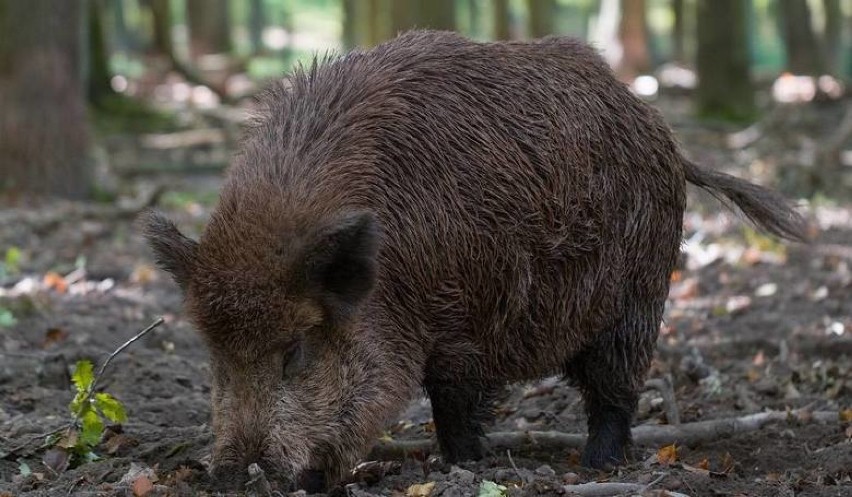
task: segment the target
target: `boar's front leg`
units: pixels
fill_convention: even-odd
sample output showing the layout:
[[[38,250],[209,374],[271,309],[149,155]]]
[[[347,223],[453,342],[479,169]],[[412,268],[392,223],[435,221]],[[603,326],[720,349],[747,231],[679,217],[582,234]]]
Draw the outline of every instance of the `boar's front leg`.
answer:
[[[658,331],[662,306],[644,315],[636,315],[631,319],[626,319],[613,328],[599,335],[594,342],[569,361],[566,368],[567,375],[582,392],[588,421],[588,438],[581,461],[584,466],[599,469],[608,469],[626,462],[626,452],[631,440],[631,422],[635,412],[639,394],[650,364]]]
[[[463,383],[427,378],[424,385],[431,402],[437,437],[445,462],[452,463],[463,461],[480,459],[485,455],[481,439],[484,433],[482,424],[491,417],[491,402],[495,396],[497,390],[490,386],[484,386],[475,382]]]

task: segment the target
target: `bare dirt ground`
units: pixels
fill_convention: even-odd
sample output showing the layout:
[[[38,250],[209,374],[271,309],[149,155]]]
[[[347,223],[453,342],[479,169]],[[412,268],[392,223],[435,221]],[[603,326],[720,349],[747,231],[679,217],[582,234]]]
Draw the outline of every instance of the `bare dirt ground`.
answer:
[[[820,231],[811,245],[783,245],[756,234],[710,199],[691,191],[691,207],[685,218],[684,265],[675,275],[650,379],[671,378],[682,424],[735,417],[768,410],[794,410],[788,419],[767,424],[760,429],[730,436],[721,432],[702,442],[677,441],[675,450],[658,443],[638,444],[632,454],[634,463],[609,474],[580,468],[577,447],[524,444],[495,448],[485,460],[449,468],[415,450],[405,461],[363,469],[342,492],[357,496],[570,495],[579,483],[630,482],[640,486],[623,495],[756,496],[852,496],[852,271],[852,205],[850,198],[812,203],[804,208]],[[51,202],[6,206],[0,213],[0,248],[19,247],[22,258],[2,278],[0,309],[13,317],[0,325],[0,495],[216,495],[204,471],[211,442],[208,368],[204,346],[183,316],[179,291],[166,275],[153,269],[150,255],[132,224],[133,213],[109,204]],[[96,363],[159,315],[167,321],[115,359],[99,386],[125,403],[130,421],[109,431],[97,449],[98,459],[58,472],[43,463],[42,435],[68,422],[72,389],[68,373],[77,360],[87,358]],[[507,386],[505,397],[495,406],[497,421],[488,432],[557,431],[584,435],[585,419],[578,393],[557,377],[523,385]],[[215,198],[217,179],[197,176],[153,179],[169,187],[158,204],[189,233],[198,234]],[[690,152],[714,163],[754,165],[754,160],[723,153],[724,133],[693,127],[679,134]],[[389,426],[384,441],[412,440],[433,436],[428,401],[415,398],[396,424]],[[653,427],[671,422],[660,393],[652,389],[642,396],[636,426]],[[495,482],[507,488],[490,494],[482,481]],[[838,418],[824,419],[809,413],[838,412]],[[750,176],[754,169],[733,168],[738,175]],[[135,483],[144,476],[154,488]]]

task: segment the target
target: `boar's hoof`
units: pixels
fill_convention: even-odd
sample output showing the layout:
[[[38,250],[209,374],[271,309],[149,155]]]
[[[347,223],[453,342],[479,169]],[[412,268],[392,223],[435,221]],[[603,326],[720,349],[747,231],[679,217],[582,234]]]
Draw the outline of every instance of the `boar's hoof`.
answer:
[[[298,487],[310,494],[325,492],[327,485],[325,478],[325,474],[323,471],[312,469],[304,470],[299,476],[298,481]]]
[[[606,440],[602,440],[603,436],[596,438],[591,438],[583,452],[581,460],[582,466],[606,471],[610,471],[626,463],[626,445],[618,441],[612,439]]]

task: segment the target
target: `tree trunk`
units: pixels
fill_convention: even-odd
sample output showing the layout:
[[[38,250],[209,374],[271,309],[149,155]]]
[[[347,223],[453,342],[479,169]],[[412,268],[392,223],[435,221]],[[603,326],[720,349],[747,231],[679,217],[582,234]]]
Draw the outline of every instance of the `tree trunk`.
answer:
[[[88,132],[85,102],[86,3],[82,0],[0,0],[0,73],[0,188],[14,192],[55,195],[73,198],[85,197],[89,193]]]
[[[511,40],[511,31],[510,27],[511,23],[511,18],[509,2],[508,0],[494,0],[493,4],[494,14],[494,40]]]
[[[354,49],[358,44],[357,28],[358,18],[358,0],[342,0],[343,14],[343,44],[346,49]]]
[[[685,29],[684,6],[684,0],[672,0],[672,7],[674,22],[672,34],[672,43],[673,49],[672,57],[675,63],[683,64],[686,62],[685,45]]]
[[[754,94],[751,82],[747,26],[747,8],[751,3],[738,0],[697,0],[697,35],[698,39],[697,60],[697,69],[699,81],[697,92],[697,108],[702,116],[727,120],[742,121],[752,119],[754,115]]]
[[[169,0],[148,0],[150,10],[152,18],[153,30],[153,51],[164,56],[170,61],[175,59],[172,31],[171,11],[170,9]]]
[[[620,78],[625,81],[631,81],[643,72],[647,72],[650,68],[650,55],[648,47],[648,41],[645,0],[621,0],[621,18],[619,28],[619,36],[623,49],[623,55],[617,69]]]
[[[89,35],[88,39],[89,59],[89,68],[87,94],[89,102],[96,106],[100,105],[105,98],[115,94],[111,84],[111,72],[109,68],[109,51],[106,41],[104,20],[105,16],[105,5],[103,0],[88,0],[88,25]]]
[[[203,55],[227,53],[231,51],[230,22],[230,0],[187,0],[187,17],[189,32],[190,56],[194,60]]]
[[[391,36],[395,36],[400,33],[412,29],[417,24],[411,2],[407,1],[403,1],[403,2],[391,0],[390,10],[391,32]]]
[[[794,74],[805,75],[818,75],[824,72],[819,45],[811,23],[811,15],[807,0],[779,0],[779,12],[781,23],[783,40],[787,57],[786,69]]]
[[[556,5],[554,0],[527,0],[528,11],[529,15],[529,34],[531,38],[540,38],[553,33],[553,23],[556,12]]]
[[[842,28],[843,14],[841,10],[839,0],[824,0],[824,7],[826,20],[824,38],[823,44],[824,48],[824,53],[825,69],[832,75],[839,76],[841,72],[840,66],[841,62],[843,37]]]

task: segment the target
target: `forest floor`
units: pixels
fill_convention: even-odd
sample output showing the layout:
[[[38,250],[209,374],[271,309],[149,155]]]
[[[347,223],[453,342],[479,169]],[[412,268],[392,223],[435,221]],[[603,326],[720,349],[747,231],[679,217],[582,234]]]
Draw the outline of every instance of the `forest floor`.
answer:
[[[818,231],[811,244],[781,244],[757,234],[713,200],[691,189],[685,224],[684,265],[674,276],[659,344],[649,377],[672,381],[681,424],[726,419],[769,410],[793,410],[787,418],[744,433],[714,435],[699,441],[636,444],[630,465],[609,473],[586,470],[578,465],[579,447],[524,444],[494,450],[485,460],[448,468],[417,453],[402,463],[363,468],[344,491],[355,496],[569,495],[591,488],[565,486],[593,482],[628,482],[640,485],[623,495],[756,496],[852,496],[852,283],[852,200],[820,200],[803,207]],[[216,495],[205,473],[211,441],[208,366],[204,345],[182,314],[180,292],[165,274],[153,269],[150,255],[132,221],[136,211],[119,203],[43,202],[5,206],[0,212],[0,248],[21,250],[4,263],[0,291],[0,495]],[[79,358],[99,363],[115,348],[160,315],[166,322],[116,357],[98,386],[124,403],[130,419],[119,428],[110,429],[97,449],[98,459],[67,469],[45,459],[42,435],[67,423],[73,390],[68,373]],[[497,419],[488,432],[556,431],[585,435],[585,418],[578,393],[558,377],[536,382],[510,386],[496,407]],[[157,204],[189,234],[198,235],[215,200],[219,176],[146,176],[133,178],[131,191],[150,191],[151,184],[168,185]],[[726,131],[706,129],[682,118],[675,125],[687,151],[702,160],[750,178],[762,156],[742,158],[724,147]],[[434,430],[427,400],[417,398],[388,430],[385,441],[429,438]],[[665,400],[655,389],[643,394],[635,425],[655,429],[670,421]],[[482,481],[506,486],[503,492]],[[826,420],[819,412],[838,413]]]

